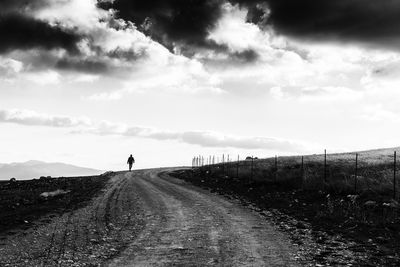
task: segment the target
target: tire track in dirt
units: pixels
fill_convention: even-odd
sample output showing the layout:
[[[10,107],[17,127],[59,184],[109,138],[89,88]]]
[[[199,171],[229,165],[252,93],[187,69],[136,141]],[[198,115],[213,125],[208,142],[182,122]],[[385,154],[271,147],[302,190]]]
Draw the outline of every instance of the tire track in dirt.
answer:
[[[63,214],[67,214],[67,221],[65,225],[55,224],[52,230],[51,238],[46,257],[42,264],[42,266],[46,266],[50,260],[54,262],[53,264],[57,264],[60,260],[64,254],[66,238],[67,238],[68,228],[72,214],[73,213],[69,211],[71,207],[71,198],[69,198],[69,200],[62,213]],[[65,228],[61,238],[58,252],[57,253],[54,249],[58,247],[55,245],[56,239],[56,234],[58,229],[64,226]],[[54,260],[51,256],[55,256]],[[52,253],[53,250],[54,252]]]
[[[157,177],[153,173],[151,182],[155,186],[165,188],[167,183],[170,184],[169,189],[171,194],[178,197],[184,203],[189,203],[193,202],[193,198],[204,205],[202,210],[206,210],[205,216],[209,216],[210,207],[216,210],[211,213],[212,219],[211,223],[216,221],[218,228],[211,227],[209,230],[214,242],[224,233],[232,238],[236,236],[239,237],[235,239],[232,246],[226,246],[218,239],[222,255],[226,251],[232,250],[236,251],[233,256],[230,252],[223,256],[223,262],[227,262],[235,265],[248,263],[246,257],[249,256],[252,266],[263,266],[266,262],[270,265],[282,265],[281,259],[287,252],[286,244],[278,239],[285,237],[279,234],[275,229],[271,229],[271,226],[264,222],[264,219],[260,220],[258,213],[248,214],[253,216],[253,220],[234,208],[237,205],[241,206],[240,203],[231,203],[220,197],[215,195],[203,194],[181,186],[181,181],[170,177],[164,173],[160,174],[162,182],[155,183]],[[260,247],[260,243],[271,245],[272,249],[264,250]],[[267,230],[274,234],[267,233],[263,233],[262,230]],[[259,236],[267,239],[262,241]],[[268,240],[271,240],[271,244],[268,244]],[[247,238],[240,238],[240,237],[247,236]],[[248,224],[252,225],[249,228]]]
[[[293,258],[294,252],[287,238],[270,225],[259,215],[242,207],[238,203],[227,200],[164,174],[158,175],[159,170],[146,170],[132,173],[132,180],[143,203],[146,219],[146,227],[133,243],[115,259],[109,262],[108,266],[231,266],[293,266],[297,265]]]
[[[77,209],[71,209],[70,205],[66,205],[64,213],[47,219],[49,223],[41,223],[27,230],[6,238],[0,247],[0,266],[98,266],[108,259],[113,257],[129,243],[134,239],[143,227],[143,216],[138,197],[129,185],[129,177],[123,172],[111,178],[105,189],[85,207]]]
[[[7,239],[4,246],[0,246],[0,261],[2,266],[96,266],[100,265],[119,266],[274,266],[293,266],[297,264],[292,259],[293,250],[285,235],[277,231],[259,215],[243,207],[237,202],[231,201],[173,178],[165,174],[159,174],[162,169],[119,173],[110,180],[106,188],[88,206],[72,211],[66,207],[66,213],[55,217],[48,223],[41,224],[29,230]]]

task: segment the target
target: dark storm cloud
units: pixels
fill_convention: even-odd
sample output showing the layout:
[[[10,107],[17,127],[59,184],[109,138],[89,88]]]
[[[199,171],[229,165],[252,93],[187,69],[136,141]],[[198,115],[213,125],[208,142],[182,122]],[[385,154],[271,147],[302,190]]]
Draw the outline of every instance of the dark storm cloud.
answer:
[[[163,44],[171,50],[178,45],[186,45],[216,50],[221,49],[220,45],[213,43],[207,38],[209,31],[213,29],[216,23],[222,14],[222,5],[227,2],[249,8],[248,21],[262,26],[271,25],[279,33],[301,38],[325,41],[354,41],[386,46],[394,46],[400,39],[400,4],[398,0],[337,0],[333,1],[323,0],[193,0],[99,0],[99,6],[105,9],[116,9],[118,17],[131,21],[142,31]]]
[[[189,45],[213,49],[218,48],[218,44],[206,40],[210,30],[214,28],[215,24],[221,16],[222,12],[222,1],[218,0],[142,0],[135,1],[129,0],[116,0],[112,2],[106,0],[104,1],[99,1],[99,6],[105,9],[115,9],[119,18],[133,22],[139,29],[164,45],[171,50],[176,45]]]
[[[231,56],[236,59],[243,62],[253,62],[257,60],[259,56],[256,51],[255,51],[251,49],[248,49],[241,52],[239,52],[231,53]]]
[[[17,13],[9,13],[7,14],[0,14],[0,53],[4,53],[12,50],[21,49],[41,48],[46,49],[63,48],[71,52],[76,52],[77,50],[76,43],[80,40],[80,36],[71,32],[62,29],[56,26],[52,26],[45,22]]]
[[[0,0],[0,55],[11,56],[17,60],[24,63],[26,70],[45,70],[49,68],[55,68],[59,70],[71,71],[87,73],[116,73],[116,72],[130,66],[129,62],[132,62],[147,56],[146,48],[136,50],[132,48],[127,49],[118,47],[112,50],[105,49],[101,43],[96,42],[98,35],[104,34],[106,31],[100,33],[96,31],[83,33],[81,29],[74,27],[67,28],[61,21],[49,22],[35,17],[35,14],[43,8],[56,6],[63,1],[35,0]],[[114,26],[113,29],[120,31],[125,31],[132,28],[132,24],[122,23],[110,16],[110,17],[100,19],[99,23],[103,23],[105,28]],[[58,49],[66,50],[62,53],[59,53]],[[79,44],[85,46],[86,50],[82,48]]]
[[[386,46],[394,46],[400,39],[400,2],[396,0],[383,0],[379,1],[373,0],[268,0],[261,1],[251,0],[231,0],[231,2],[247,6],[251,9],[249,20],[253,22],[266,22],[274,27],[277,32],[297,37],[319,40],[350,41],[362,42]],[[265,20],[265,12],[260,7],[260,3],[266,4],[270,10],[267,20]]]
[[[114,9],[117,13],[117,17],[132,22],[143,32],[148,35],[153,39],[160,42],[171,51],[177,51],[185,56],[192,57],[202,50],[211,50],[217,53],[225,54],[230,58],[236,61],[245,63],[255,61],[258,57],[257,53],[251,49],[240,52],[232,52],[225,44],[219,44],[208,38],[209,34],[214,28],[217,22],[222,15],[224,1],[218,0],[140,0],[136,1],[126,0],[99,0],[98,6],[104,9]]]
[[[119,48],[118,48],[111,51],[104,53],[110,58],[123,59],[129,61],[134,61],[142,58],[148,56],[148,54],[144,51],[135,51],[131,49],[126,50]]]
[[[17,12],[24,12],[26,13],[39,8],[47,5],[48,4],[46,0],[1,0],[0,2],[1,8],[0,13],[6,13],[19,11]]]
[[[216,63],[225,64],[229,62],[233,64],[242,64],[256,62],[260,55],[253,49],[246,49],[242,51],[232,51],[228,46],[224,44],[218,45],[215,42],[215,46],[202,47],[201,49],[194,47],[188,46],[180,47],[180,53],[186,56],[190,57],[199,56],[203,50],[207,50],[208,49],[213,51],[215,56],[208,58],[199,58],[201,61],[210,63],[211,62]],[[214,41],[210,40],[210,44]],[[222,54],[222,58],[218,57]]]
[[[91,46],[90,48],[94,55],[90,57],[82,57],[82,55],[70,55],[57,60],[54,65],[57,69],[64,70],[68,70],[81,72],[88,73],[102,73],[121,72],[123,62],[133,62],[144,58],[148,56],[147,51],[135,51],[131,49],[123,49],[119,48],[109,51],[104,51],[101,47],[95,46]]]
[[[47,22],[32,17],[32,14],[36,11],[51,4],[51,2],[46,0],[0,0],[0,53],[6,53],[15,50],[28,50],[36,48],[45,50],[57,48],[61,48],[66,50],[71,53],[77,54],[78,50],[76,45],[83,37],[71,30],[64,29],[56,25],[51,25]]]
[[[104,73],[108,71],[109,71],[108,63],[96,60],[82,59],[76,58],[78,59],[68,58],[63,58],[56,63],[56,68],[63,70],[70,70],[82,72],[87,73]]]

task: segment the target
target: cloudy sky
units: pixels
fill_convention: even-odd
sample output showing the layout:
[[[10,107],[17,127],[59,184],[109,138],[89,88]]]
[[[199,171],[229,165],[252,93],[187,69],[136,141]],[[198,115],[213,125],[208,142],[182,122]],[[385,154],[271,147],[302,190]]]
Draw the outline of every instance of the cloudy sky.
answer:
[[[0,2],[0,163],[33,160],[57,161],[102,169],[122,169],[130,152],[135,155],[138,168],[190,164],[193,155],[255,155],[259,157],[322,152],[325,147],[329,151],[348,151],[400,145],[400,3],[395,0],[341,0],[331,1],[309,0],[104,0],[5,0]]]

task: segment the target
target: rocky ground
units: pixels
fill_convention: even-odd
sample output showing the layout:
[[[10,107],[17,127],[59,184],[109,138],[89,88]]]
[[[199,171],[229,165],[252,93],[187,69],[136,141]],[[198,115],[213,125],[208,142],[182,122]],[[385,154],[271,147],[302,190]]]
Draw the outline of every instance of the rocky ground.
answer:
[[[322,191],[307,191],[299,189],[290,189],[272,184],[252,183],[245,179],[236,179],[232,177],[217,175],[211,175],[206,172],[193,172],[189,170],[182,170],[171,173],[175,177],[185,180],[193,184],[220,194],[228,198],[238,199],[244,204],[264,215],[267,219],[273,221],[277,227],[283,231],[287,232],[300,251],[305,252],[298,257],[314,261],[317,265],[342,266],[350,265],[359,266],[400,266],[400,224],[397,210],[390,207],[390,203],[379,203],[379,200],[369,202],[367,196],[360,195],[340,196],[333,196]]]
[[[26,203],[18,205],[14,204],[7,214],[2,212],[0,216],[8,218],[0,233],[0,260],[1,266],[96,266],[114,257],[133,240],[143,227],[143,213],[134,193],[131,195],[132,188],[122,176],[111,174],[106,176],[98,177],[66,178],[65,184],[63,179],[47,181],[45,185],[36,181],[19,182],[20,188],[32,188],[31,197],[21,193],[9,194],[9,203]],[[53,192],[61,187],[67,193],[45,199],[39,196],[43,192]],[[17,216],[14,217],[16,225],[12,226],[12,219],[11,215],[13,210]],[[28,207],[18,208],[24,204]],[[13,188],[19,188],[14,183]],[[7,190],[2,186],[3,191]]]
[[[103,175],[99,176],[95,176],[60,178],[42,177],[38,179],[19,181],[15,180],[5,181],[0,181],[0,234],[4,234],[8,230],[8,234],[12,234],[14,230],[21,229],[27,229],[31,227],[33,222],[45,215],[55,216],[57,214],[62,214],[71,210],[76,209],[85,205],[105,186],[111,175]]]
[[[300,246],[290,240],[289,235],[280,229],[279,225],[274,224],[274,213],[262,213],[252,206],[244,205],[241,201],[230,196],[224,197],[171,176],[166,173],[172,169],[155,169],[116,173],[107,180],[104,187],[98,191],[93,199],[57,213],[52,212],[44,213],[30,223],[29,227],[14,227],[0,233],[0,261],[2,266],[299,266],[303,265],[316,266],[311,256],[313,242],[304,241],[304,245]],[[43,201],[59,198],[67,200],[69,194],[82,189],[66,187],[59,190],[66,192]]]
[[[69,178],[20,182],[1,182],[2,203],[0,238],[0,266],[307,266],[399,266],[398,225],[393,214],[385,214],[387,222],[394,221],[383,226],[369,223],[377,218],[362,218],[366,223],[362,224],[360,219],[347,217],[346,208],[340,198],[327,195],[323,192],[312,193],[299,190],[290,190],[231,179],[227,177],[214,177],[201,174],[195,175],[186,169],[155,169],[113,173],[104,176]],[[341,213],[332,212],[339,206],[343,208]]]

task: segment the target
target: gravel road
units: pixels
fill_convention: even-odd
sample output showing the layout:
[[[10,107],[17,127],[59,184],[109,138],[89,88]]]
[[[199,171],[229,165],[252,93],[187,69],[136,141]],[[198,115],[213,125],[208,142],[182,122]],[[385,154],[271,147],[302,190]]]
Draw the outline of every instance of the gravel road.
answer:
[[[196,187],[166,174],[167,169],[153,169],[130,172],[121,172],[111,179],[106,189],[87,207],[44,219],[31,229],[0,237],[0,261],[2,266],[294,266],[298,265],[293,259],[296,251],[291,245],[286,235],[275,228],[261,215],[243,206],[237,200],[231,200]]]

